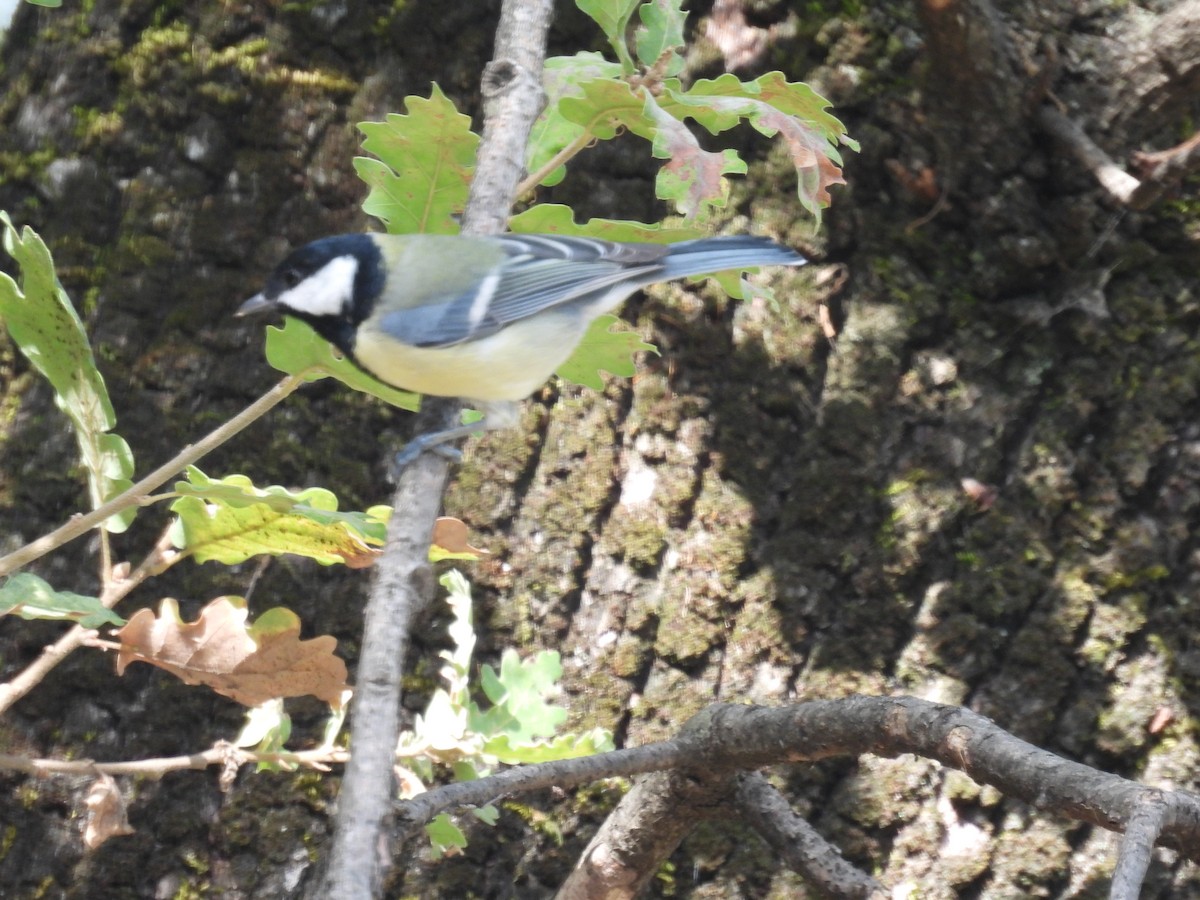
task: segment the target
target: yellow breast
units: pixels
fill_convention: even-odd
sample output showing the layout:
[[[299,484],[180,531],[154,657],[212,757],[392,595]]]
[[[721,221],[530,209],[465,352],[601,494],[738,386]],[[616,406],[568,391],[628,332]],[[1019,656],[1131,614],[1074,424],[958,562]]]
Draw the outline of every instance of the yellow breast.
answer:
[[[362,367],[386,383],[407,390],[429,395],[464,398],[485,401],[512,401],[524,399],[541,387],[571,354],[585,333],[589,323],[586,318],[564,312],[560,315],[543,314],[506,328],[485,338],[447,347],[423,348],[405,345],[366,325],[360,330],[353,353]]]

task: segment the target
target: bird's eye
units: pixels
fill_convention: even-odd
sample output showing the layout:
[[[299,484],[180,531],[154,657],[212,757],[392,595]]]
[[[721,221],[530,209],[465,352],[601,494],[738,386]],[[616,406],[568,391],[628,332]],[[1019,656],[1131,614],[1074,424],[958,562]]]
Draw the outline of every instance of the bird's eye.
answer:
[[[281,276],[283,282],[288,289],[295,288],[303,279],[301,274],[297,269],[289,268],[284,271]]]

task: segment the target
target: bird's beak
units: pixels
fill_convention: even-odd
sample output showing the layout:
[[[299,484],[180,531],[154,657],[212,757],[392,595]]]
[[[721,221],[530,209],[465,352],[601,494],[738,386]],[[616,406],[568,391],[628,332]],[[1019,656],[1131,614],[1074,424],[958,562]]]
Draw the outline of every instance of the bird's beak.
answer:
[[[238,308],[234,314],[237,317],[241,317],[264,312],[276,308],[276,302],[267,298],[261,293],[259,293],[247,300]]]

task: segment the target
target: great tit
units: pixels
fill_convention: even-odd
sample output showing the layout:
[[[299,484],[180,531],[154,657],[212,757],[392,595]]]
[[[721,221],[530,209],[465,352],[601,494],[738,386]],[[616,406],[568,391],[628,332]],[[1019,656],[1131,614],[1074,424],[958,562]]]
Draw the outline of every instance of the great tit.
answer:
[[[654,283],[726,270],[768,265],[796,266],[806,262],[799,254],[766,238],[750,236],[711,237],[671,244],[621,243],[578,237],[510,234],[490,237],[423,235],[347,234],[320,239],[293,251],[270,275],[263,290],[240,306],[237,316],[275,309],[306,322],[364,370],[389,385],[422,394],[462,398],[484,413],[483,421],[427,434],[410,443],[401,454],[401,466],[430,448],[477,431],[509,427],[519,419],[519,401],[534,393],[574,351],[594,319],[613,310],[634,291]]]

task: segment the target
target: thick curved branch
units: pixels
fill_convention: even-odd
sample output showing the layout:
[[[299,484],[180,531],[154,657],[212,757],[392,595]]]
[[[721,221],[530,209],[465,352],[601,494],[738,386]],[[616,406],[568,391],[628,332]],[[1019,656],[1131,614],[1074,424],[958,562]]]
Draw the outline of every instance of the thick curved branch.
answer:
[[[911,753],[941,762],[1030,805],[1112,830],[1122,830],[1137,809],[1152,798],[1166,798],[1171,810],[1158,841],[1193,860],[1200,860],[1200,796],[1154,789],[1062,758],[1013,736],[989,720],[967,710],[906,697],[853,697],[842,700],[818,701],[781,709],[725,705],[713,706],[690,720],[680,738],[696,747],[698,766],[754,767],[787,761],[796,762],[867,753],[888,757]]]
[[[406,835],[456,804],[484,805],[512,792],[553,786],[570,787],[595,779],[668,768],[674,770],[641,778],[600,830],[558,896],[565,899],[632,897],[698,821],[734,808],[774,846],[789,865],[830,896],[870,898],[879,890],[874,880],[848,866],[757,777],[741,773],[764,766],[870,754],[887,757],[913,754],[941,762],[1032,806],[1112,830],[1127,831],[1113,885],[1113,897],[1135,897],[1155,844],[1170,846],[1192,861],[1200,861],[1200,796],[1155,789],[1062,758],[1015,737],[987,719],[967,710],[908,697],[852,697],[779,708],[718,704],[698,713],[672,741],[575,760],[524,767],[475,781],[437,788],[400,806]]]

